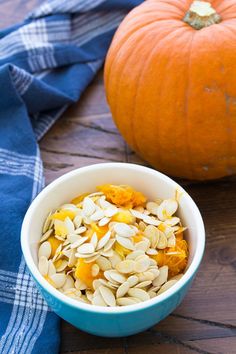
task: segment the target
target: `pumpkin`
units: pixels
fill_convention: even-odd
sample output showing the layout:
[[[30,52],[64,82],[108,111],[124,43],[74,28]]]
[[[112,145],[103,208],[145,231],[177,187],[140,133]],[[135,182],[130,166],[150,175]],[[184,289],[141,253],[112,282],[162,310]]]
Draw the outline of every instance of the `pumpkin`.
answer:
[[[236,4],[235,0],[213,0],[208,2],[184,0],[147,0],[128,14],[116,32],[106,59],[104,75],[107,99],[116,125],[127,142],[139,155],[156,168],[170,175],[199,180],[213,179],[236,173],[236,167]]]

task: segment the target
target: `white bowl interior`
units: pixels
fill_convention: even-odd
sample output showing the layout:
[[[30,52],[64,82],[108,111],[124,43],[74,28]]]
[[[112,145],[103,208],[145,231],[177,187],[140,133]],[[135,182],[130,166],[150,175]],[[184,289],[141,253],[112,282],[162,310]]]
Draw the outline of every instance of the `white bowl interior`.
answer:
[[[25,237],[22,241],[23,250],[25,255],[33,258],[28,260],[28,265],[32,261],[37,268],[37,254],[38,244],[45,219],[49,212],[57,208],[62,204],[67,203],[76,196],[86,192],[92,192],[96,190],[96,186],[107,183],[118,184],[128,184],[145,195],[151,200],[158,198],[173,198],[177,189],[181,194],[178,214],[182,221],[184,226],[188,227],[185,236],[189,242],[190,250],[188,268],[195,258],[198,264],[198,258],[201,259],[204,247],[204,229],[201,217],[197,207],[191,198],[179,185],[169,178],[162,174],[151,169],[136,165],[131,164],[109,163],[90,166],[73,171],[61,177],[53,182],[42,191],[32,204],[26,216],[24,223],[22,237]],[[24,230],[27,230],[27,234],[24,234]]]

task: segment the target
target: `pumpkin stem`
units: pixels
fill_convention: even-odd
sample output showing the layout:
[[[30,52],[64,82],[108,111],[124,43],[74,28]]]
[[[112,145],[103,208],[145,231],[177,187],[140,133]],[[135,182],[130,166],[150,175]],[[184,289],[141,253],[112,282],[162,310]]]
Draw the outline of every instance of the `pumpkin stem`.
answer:
[[[221,18],[221,17],[215,10],[212,6],[211,3],[204,1],[193,1],[193,2],[185,16],[183,20],[183,21],[187,23],[194,28],[194,29],[199,30],[205,27],[211,26],[211,25],[220,23],[222,19]]]

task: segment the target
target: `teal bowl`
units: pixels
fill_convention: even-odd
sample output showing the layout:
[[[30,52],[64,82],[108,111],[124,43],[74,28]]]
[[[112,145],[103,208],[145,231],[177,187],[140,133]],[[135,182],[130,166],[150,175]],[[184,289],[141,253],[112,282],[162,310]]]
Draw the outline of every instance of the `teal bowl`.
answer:
[[[181,302],[191,285],[199,266],[204,252],[205,240],[204,224],[200,213],[195,203],[185,190],[171,179],[163,174],[149,168],[133,164],[119,163],[106,163],[80,168],[68,173],[57,179],[45,188],[35,199],[29,208],[25,216],[22,227],[21,238],[22,249],[26,263],[42,295],[52,310],[69,323],[82,330],[95,335],[107,337],[119,337],[131,335],[145,330],[156,324],[170,314]],[[164,199],[173,197],[177,190],[180,194],[178,215],[187,227],[186,235],[189,245],[190,253],[187,268],[183,277],[167,291],[156,297],[144,302],[123,307],[100,307],[79,302],[66,296],[54,288],[42,277],[37,268],[37,249],[44,221],[49,212],[76,196],[85,192],[95,190],[96,186],[107,183],[118,184],[127,184],[142,192],[150,199],[159,197]]]

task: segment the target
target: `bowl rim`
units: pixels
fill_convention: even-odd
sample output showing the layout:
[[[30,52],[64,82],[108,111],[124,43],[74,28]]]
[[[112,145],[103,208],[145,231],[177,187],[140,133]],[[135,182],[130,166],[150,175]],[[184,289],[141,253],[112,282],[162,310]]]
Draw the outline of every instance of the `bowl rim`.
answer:
[[[204,253],[205,245],[205,230],[203,220],[198,207],[188,193],[176,182],[164,174],[151,168],[135,164],[115,162],[101,163],[78,168],[67,173],[54,180],[41,191],[32,202],[26,213],[22,224],[21,233],[21,246],[25,261],[34,279],[38,284],[59,301],[74,308],[93,313],[114,314],[128,313],[142,310],[158,304],[166,300],[176,293],[190,281],[196,272],[201,262]],[[165,183],[170,184],[181,192],[184,192],[186,200],[191,206],[197,226],[197,238],[198,236],[197,246],[191,264],[181,279],[176,282],[171,288],[156,297],[143,302],[127,306],[118,307],[103,307],[80,302],[63,294],[49,284],[40,273],[34,262],[30,249],[28,239],[25,235],[29,233],[30,220],[35,210],[47,194],[51,192],[56,185],[63,183],[72,177],[81,173],[107,168],[122,168],[120,167],[148,173],[157,176]]]

